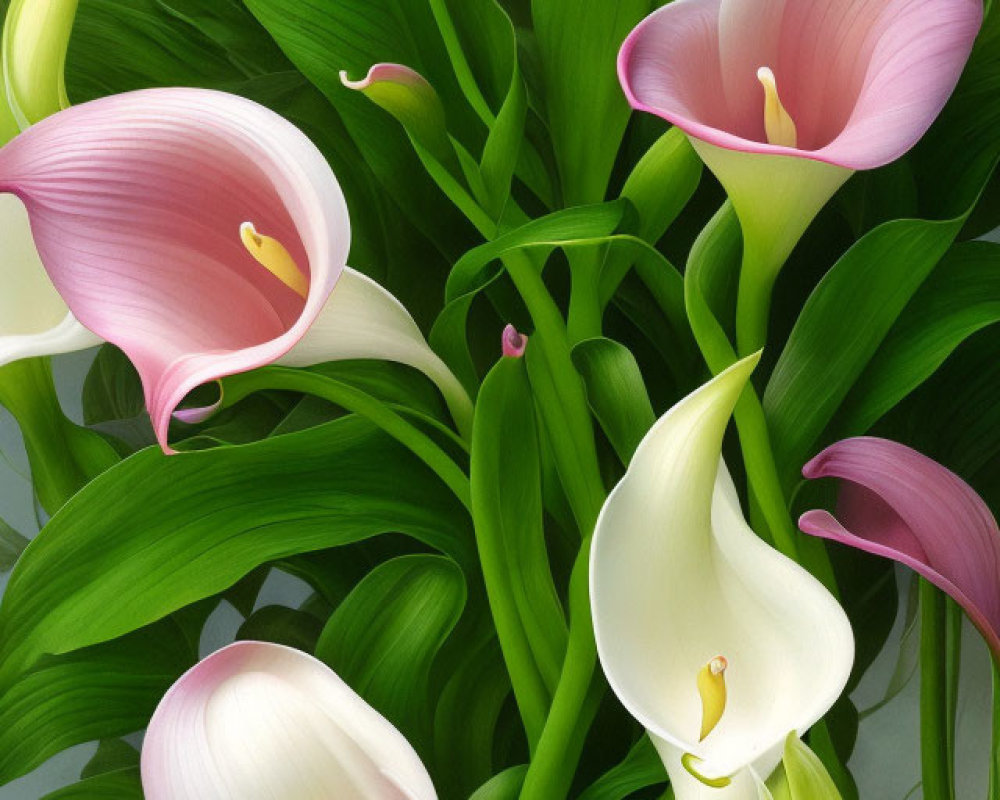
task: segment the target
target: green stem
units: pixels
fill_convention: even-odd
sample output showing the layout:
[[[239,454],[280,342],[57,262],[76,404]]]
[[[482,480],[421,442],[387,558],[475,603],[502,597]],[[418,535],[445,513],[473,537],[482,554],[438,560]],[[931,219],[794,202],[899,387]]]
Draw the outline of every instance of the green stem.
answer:
[[[589,593],[589,561],[590,539],[606,494],[598,465],[592,424],[583,383],[573,365],[564,320],[535,266],[521,253],[511,252],[503,260],[536,325],[525,356],[532,389],[548,432],[558,473],[583,539],[571,576],[569,594],[569,633],[566,655],[547,719],[527,772],[520,796],[523,800],[559,800],[567,795],[587,733],[596,712],[601,690],[592,687],[596,669],[597,656],[591,617]]]
[[[30,358],[13,362],[0,368],[0,403],[10,411],[20,426],[30,466],[35,492],[42,507],[51,515],[85,484],[118,461],[118,456],[110,445],[97,433],[77,425],[66,417],[60,405],[47,358]]]
[[[599,469],[589,408],[583,383],[572,362],[571,351],[562,314],[549,293],[539,272],[523,253],[512,251],[504,255],[503,260],[508,272],[529,310],[535,327],[535,334],[529,343],[526,357],[531,383],[547,427],[557,469],[582,536],[586,537],[591,533],[603,503],[605,493]]]
[[[946,684],[947,720],[948,774],[953,779],[955,772],[956,732],[962,646],[962,629],[964,616],[961,607],[950,597],[944,596],[946,624],[945,628]]]
[[[591,685],[595,677],[597,654],[591,618],[589,591],[589,559],[591,539],[588,535],[584,540],[574,565],[570,581],[569,596],[570,631],[564,665],[543,732],[525,777],[520,796],[521,800],[556,800],[567,797],[588,730],[598,707]]]
[[[281,367],[266,367],[250,373],[238,374],[223,379],[223,402],[227,407],[257,390],[272,389],[305,393],[328,400],[345,409],[365,417],[406,447],[437,474],[464,506],[471,511],[470,487],[468,478],[455,462],[432,440],[384,404],[366,393],[340,381],[313,372]]]
[[[598,246],[571,248],[567,253],[571,271],[571,289],[567,319],[567,328],[569,341],[574,344],[585,339],[602,336],[603,305],[601,294],[601,278],[603,258],[606,248]]]
[[[929,582],[920,579],[921,636],[920,645],[920,710],[923,796],[937,800],[954,800],[953,778],[949,771],[948,702],[946,638],[946,616],[944,596]]]
[[[736,329],[737,351],[742,358],[761,349],[766,345],[774,276],[779,271],[772,265],[763,263],[763,259],[748,245],[745,250],[739,279],[736,315]]]
[[[751,383],[744,391],[734,411],[734,415],[751,492],[759,514],[765,523],[765,530],[757,530],[762,536],[770,532],[775,547],[785,555],[804,565],[836,595],[837,587],[831,564],[824,548],[810,547],[800,552],[799,540],[782,487],[760,398]],[[734,262],[740,239],[739,223],[728,201],[705,227],[692,248],[685,274],[685,303],[691,327],[700,350],[712,374],[718,374],[737,361],[737,355],[706,299],[703,284],[712,285],[713,279],[712,270],[724,269]]]

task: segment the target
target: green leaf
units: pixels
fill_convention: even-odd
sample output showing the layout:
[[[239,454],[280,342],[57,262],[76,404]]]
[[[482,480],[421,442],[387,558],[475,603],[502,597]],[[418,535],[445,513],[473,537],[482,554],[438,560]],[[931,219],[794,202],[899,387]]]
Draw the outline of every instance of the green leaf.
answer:
[[[838,439],[866,432],[873,424],[934,372],[962,342],[977,331],[1000,320],[1000,244],[985,242],[971,242],[958,245],[949,252],[914,295],[853,387],[843,406],[835,423]]]
[[[29,540],[3,520],[0,518],[0,572],[6,572],[13,567],[28,544]]]
[[[795,732],[791,732],[785,740],[783,762],[791,800],[841,800],[841,796],[836,787],[819,758],[799,739]]]
[[[632,170],[620,194],[632,203],[638,213],[639,222],[636,232],[638,236],[651,244],[655,244],[681,212],[693,195],[700,182],[703,164],[684,133],[678,128],[672,127],[657,139]]]
[[[533,747],[540,735],[562,667],[567,639],[567,627],[562,607],[552,579],[544,533],[539,446],[534,405],[523,360],[504,357],[485,379],[477,402],[471,461],[472,506],[481,565],[496,629],[529,741]]]
[[[97,751],[81,772],[80,779],[86,779],[102,774],[132,767],[138,767],[140,760],[139,751],[129,743],[121,739],[101,739]]]
[[[818,284],[803,308],[768,383],[763,402],[778,467],[786,483],[796,480],[799,469],[811,454],[820,435],[877,350],[906,305],[946,251],[964,223],[965,215],[947,221],[899,220],[883,224],[866,235],[847,252]]]
[[[277,605],[269,605],[254,611],[239,628],[236,636],[237,640],[251,640],[272,642],[285,645],[306,652],[313,652],[323,627],[323,621],[309,614],[299,610]]]
[[[0,608],[0,686],[47,652],[64,652],[118,636],[228,587],[259,565],[297,553],[349,543],[390,531],[404,532],[467,563],[469,559],[466,515],[451,493],[414,456],[363,420],[351,415],[321,427],[244,446],[165,456],[155,448],[142,451],[95,480],[51,520],[23,555],[10,580]]]
[[[446,303],[431,331],[429,342],[471,393],[478,384],[478,376],[469,349],[466,330],[469,311],[474,298],[501,275],[504,267],[498,261],[507,253],[525,248],[539,249],[544,253],[554,247],[583,239],[605,236],[613,231],[620,222],[625,208],[622,202],[562,210],[529,222],[465,253],[453,267],[446,286]]]
[[[145,412],[145,404],[141,382],[135,368],[122,351],[112,344],[101,345],[84,381],[82,400],[84,421],[88,425],[115,420],[125,420]]]
[[[143,794],[139,767],[135,767],[102,774],[55,791],[44,796],[41,800],[96,800],[143,800]]]
[[[542,62],[547,120],[557,159],[562,186],[563,205],[570,206],[599,202],[604,199],[609,178],[630,113],[617,78],[616,59],[622,42],[630,31],[650,10],[650,0],[560,0],[532,0],[532,13],[535,32]]]
[[[196,655],[178,624],[172,620],[166,620],[120,639],[40,661],[33,669],[7,685],[0,695],[0,786],[30,771],[53,755],[70,746],[95,739],[121,736],[143,728],[163,695],[176,679],[196,661]]]
[[[579,342],[573,349],[573,360],[586,385],[589,404],[622,463],[627,466],[637,446],[656,419],[638,364],[629,349],[618,342],[605,338],[596,338]]]
[[[446,682],[436,709],[434,721],[434,738],[437,769],[434,780],[441,797],[467,797],[494,773],[493,763],[496,733],[501,712],[511,692],[510,680],[495,638],[478,633],[458,639],[462,646],[459,663]],[[473,630],[481,631],[487,626],[475,626]],[[459,633],[467,631],[464,621]]]
[[[668,781],[667,775],[661,760],[648,736],[644,735],[632,747],[623,761],[604,774],[580,795],[579,800],[623,800],[648,787]]]
[[[519,72],[515,71],[511,83],[510,91],[487,139],[480,164],[480,171],[485,191],[482,203],[492,219],[499,220],[509,199],[512,181],[524,141],[524,133],[527,110],[527,100],[526,91]]]
[[[361,581],[336,610],[323,630],[316,647],[316,654],[375,708],[394,724],[424,757],[431,753],[434,688],[430,676],[436,656],[461,615],[466,599],[465,581],[459,568],[449,558],[427,555],[411,555],[393,559],[377,567]]]
[[[494,776],[479,788],[470,796],[469,800],[517,800],[527,771],[527,765],[517,765],[506,769]]]

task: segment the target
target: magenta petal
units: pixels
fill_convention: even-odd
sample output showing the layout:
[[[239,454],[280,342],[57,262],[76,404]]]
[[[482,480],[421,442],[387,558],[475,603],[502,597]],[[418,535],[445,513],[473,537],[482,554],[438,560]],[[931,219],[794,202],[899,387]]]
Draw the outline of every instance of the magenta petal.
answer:
[[[339,185],[321,153],[297,128],[262,106],[230,94],[196,89],[156,89],[116,95],[67,109],[36,124],[0,150],[0,190],[16,193],[26,205],[39,254],[51,279],[75,316],[94,333],[119,346],[138,367],[157,438],[165,449],[170,414],[189,391],[199,384],[267,364],[291,349],[318,314],[347,260],[350,232],[346,206]],[[280,240],[309,279],[308,295],[303,299],[255,261],[240,241],[240,224],[250,220],[259,232]]]
[[[860,437],[837,442],[819,454],[802,468],[805,478],[837,477],[843,480],[838,501],[836,518],[825,511],[815,510],[803,514],[798,525],[805,533],[837,541],[909,566],[955,599],[982,633],[995,655],[1000,658],[1000,528],[986,504],[968,484],[942,465],[904,445],[878,438]]]
[[[695,137],[717,146],[740,151],[805,157],[853,169],[870,169],[890,162],[910,149],[928,128],[952,92],[969,55],[982,19],[982,0],[676,0],[651,14],[633,30],[620,51],[618,68],[621,82],[632,107],[662,116]],[[775,72],[782,101],[796,123],[799,137],[797,149],[767,145],[763,124],[763,91],[756,79],[756,70],[765,65]]]

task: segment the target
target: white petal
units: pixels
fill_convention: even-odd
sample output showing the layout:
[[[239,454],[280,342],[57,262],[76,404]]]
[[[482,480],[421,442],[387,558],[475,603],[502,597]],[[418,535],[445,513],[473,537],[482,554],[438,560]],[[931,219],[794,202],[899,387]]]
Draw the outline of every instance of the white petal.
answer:
[[[403,736],[324,664],[299,650],[269,643],[239,642],[214,653],[186,673],[164,697],[151,720],[142,749],[142,778],[146,800],[330,800],[435,800],[433,785],[417,754]]]
[[[853,638],[846,615],[826,589],[807,572],[760,540],[744,521],[735,489],[719,454],[729,416],[757,360],[753,357],[738,363],[679,403],[660,419],[639,446],[627,473],[606,502],[595,531],[591,567],[592,606],[599,654],[610,684],[625,706],[656,738],[704,760],[699,769],[707,776],[731,775],[752,764],[765,777],[779,761],[784,738],[790,730],[804,731],[823,715],[843,690],[853,662]],[[696,673],[717,654],[727,658],[728,704],[720,722],[703,742],[698,742],[702,709],[696,686]]]
[[[471,419],[471,404],[464,390],[445,364],[430,348],[418,327],[402,303],[381,285],[358,271],[346,266],[319,315],[299,342],[276,363],[299,367],[337,360],[358,359],[373,359],[393,361],[413,367],[425,373],[440,389],[460,425],[467,419]]]
[[[101,340],[81,325],[72,315],[46,274],[34,244],[25,207],[18,198],[10,194],[0,194],[0,236],[2,240],[2,271],[0,275],[0,365],[26,357],[51,355],[83,349],[99,344]]]

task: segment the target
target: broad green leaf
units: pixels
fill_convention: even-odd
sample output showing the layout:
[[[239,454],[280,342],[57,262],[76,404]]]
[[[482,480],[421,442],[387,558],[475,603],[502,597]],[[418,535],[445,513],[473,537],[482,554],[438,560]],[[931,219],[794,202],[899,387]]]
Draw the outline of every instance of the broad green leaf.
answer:
[[[465,604],[466,588],[462,573],[453,561],[441,556],[411,555],[393,559],[377,567],[362,580],[340,605],[325,626],[316,646],[315,654],[399,729],[423,756],[430,755],[435,688],[432,684],[431,673],[438,652],[460,617]]]
[[[832,780],[819,758],[792,731],[785,740],[783,763],[791,800],[841,800],[841,796]]]
[[[198,86],[224,88],[264,73],[287,70],[292,67],[270,37],[237,0],[177,0],[168,6],[155,0],[80,0],[67,56],[66,77],[68,96],[74,104],[110,94],[155,86]]]
[[[552,579],[544,533],[538,434],[535,419],[535,409],[523,360],[504,357],[484,380],[477,404],[473,433],[471,469],[472,505],[480,559],[493,618],[528,737],[533,747],[540,735],[562,667],[568,633],[562,607]]]
[[[965,339],[984,327],[1000,320],[1000,244],[985,242],[971,242],[958,245],[949,252],[912,298],[855,384],[845,402],[835,423],[838,438],[864,433],[884,414],[931,375]]]
[[[650,10],[650,0],[558,0],[532,0],[532,15],[543,71],[547,120],[557,159],[562,187],[563,205],[570,206],[599,202],[604,199],[609,178],[630,113],[617,78],[616,59],[622,42],[630,31]]]
[[[45,795],[41,800],[97,800],[143,800],[143,795],[139,768],[135,767],[98,775]]]
[[[701,178],[703,165],[686,136],[680,129],[672,127],[655,141],[632,170],[620,194],[632,203],[638,213],[639,223],[636,230],[637,235],[651,244],[655,244],[681,212],[696,190]]]
[[[139,751],[129,743],[121,739],[102,739],[99,743],[98,750],[82,770],[80,775],[81,779],[85,779],[106,773],[137,766],[139,765],[140,757]]]
[[[481,633],[478,638],[467,634],[461,641],[463,646],[460,663],[450,676],[443,690],[435,712],[434,726],[436,783],[440,797],[467,797],[494,774],[494,757],[496,733],[501,712],[511,692],[509,678],[495,638],[484,638]],[[466,631],[464,624],[458,631]]]
[[[992,14],[986,18],[961,78],[946,107],[913,152],[914,173],[921,191],[922,214],[942,218],[967,210],[980,193],[1000,157],[1000,138],[996,134],[1000,124],[1000,15]]]
[[[388,531],[402,531],[468,563],[468,538],[465,513],[453,496],[415,457],[362,419],[350,416],[311,430],[243,446],[165,456],[157,449],[143,450],[95,480],[54,517],[27,549],[13,572],[0,608],[0,686],[47,652],[64,652],[119,636],[230,586],[258,565],[298,553],[354,542]]]
[[[579,800],[625,800],[643,789],[667,781],[666,771],[660,758],[648,736],[644,735],[632,747],[623,761],[604,774],[580,795]]]
[[[95,739],[121,736],[144,728],[160,699],[175,680],[196,661],[196,654],[178,624],[172,620],[166,620],[119,639],[40,661],[34,668],[6,686],[0,697],[0,785],[30,771],[51,756],[70,746]]]
[[[898,220],[880,225],[855,244],[835,265],[813,291],[802,310],[770,378],[763,400],[776,461],[786,483],[795,480],[802,464],[809,458],[822,432],[887,335],[901,312],[953,241],[965,220],[965,215],[946,221]]]
[[[519,72],[515,71],[511,81],[510,91],[487,139],[480,164],[480,171],[485,193],[481,203],[493,219],[500,219],[509,200],[512,179],[522,150],[527,109],[526,91]]]
[[[29,540],[3,520],[0,518],[0,572],[6,572],[12,568],[28,544]]]
[[[122,351],[113,345],[106,344],[101,346],[88,372],[83,387],[82,402],[84,422],[89,425],[115,420],[126,420],[141,414],[146,410],[142,387],[137,371]]]
[[[487,782],[480,787],[470,796],[469,800],[517,800],[527,771],[527,765],[517,765],[506,769],[494,776]]]
[[[583,340],[573,348],[573,361],[586,383],[588,402],[622,463],[627,466],[637,446],[656,419],[638,364],[627,347],[609,338]]]
[[[307,652],[312,652],[323,628],[323,621],[309,614],[299,610],[277,605],[267,605],[251,613],[240,627],[235,638],[241,640],[250,640],[274,642]]]

